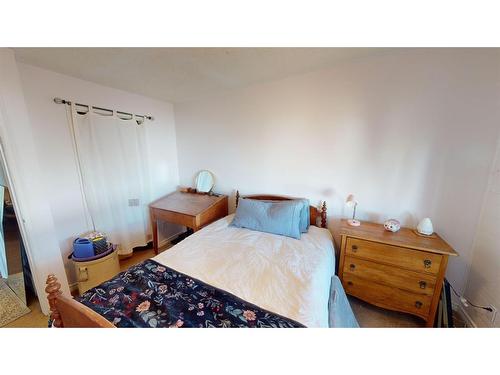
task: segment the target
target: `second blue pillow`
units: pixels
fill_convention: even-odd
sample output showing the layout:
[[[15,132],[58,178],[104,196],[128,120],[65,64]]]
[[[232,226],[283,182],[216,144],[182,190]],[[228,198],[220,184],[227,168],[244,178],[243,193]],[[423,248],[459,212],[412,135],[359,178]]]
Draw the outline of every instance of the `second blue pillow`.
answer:
[[[300,201],[293,201],[271,202],[246,199],[242,198],[239,202],[234,219],[229,226],[231,226],[292,237],[296,239],[300,239],[301,230],[300,226],[301,212],[304,206],[304,202]]]

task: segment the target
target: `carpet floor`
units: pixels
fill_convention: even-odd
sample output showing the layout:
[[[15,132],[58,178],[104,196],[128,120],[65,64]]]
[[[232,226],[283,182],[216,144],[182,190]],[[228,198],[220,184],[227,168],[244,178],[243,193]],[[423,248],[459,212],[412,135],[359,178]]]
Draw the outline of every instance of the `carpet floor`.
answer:
[[[13,291],[7,284],[4,279],[0,279],[0,328],[15,320],[29,313],[30,310]]]
[[[26,294],[24,282],[24,276],[22,272],[21,272],[11,275],[10,274],[6,280],[6,282],[8,285],[12,290],[20,299],[22,301],[26,304]]]

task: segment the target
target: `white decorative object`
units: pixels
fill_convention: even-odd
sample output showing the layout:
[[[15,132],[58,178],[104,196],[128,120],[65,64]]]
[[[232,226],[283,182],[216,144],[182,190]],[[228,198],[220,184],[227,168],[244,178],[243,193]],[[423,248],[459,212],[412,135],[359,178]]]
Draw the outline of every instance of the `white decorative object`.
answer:
[[[401,226],[399,221],[395,219],[389,219],[384,222],[384,226],[385,230],[392,232],[398,232]]]
[[[353,214],[352,219],[350,219],[347,221],[349,225],[354,226],[360,226],[360,221],[355,219],[356,209],[358,203],[355,199],[353,194],[349,194],[346,200],[346,206],[353,208]]]
[[[418,233],[429,236],[433,234],[434,231],[433,226],[433,225],[430,218],[425,218],[421,220],[417,226],[417,229]]]

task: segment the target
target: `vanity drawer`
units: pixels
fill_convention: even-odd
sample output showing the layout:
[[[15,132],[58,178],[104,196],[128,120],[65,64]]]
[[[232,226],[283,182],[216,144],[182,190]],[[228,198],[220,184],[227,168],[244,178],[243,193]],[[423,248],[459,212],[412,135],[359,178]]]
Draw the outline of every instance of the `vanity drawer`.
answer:
[[[423,272],[433,274],[438,274],[442,259],[442,255],[405,248],[364,240],[352,238],[347,238],[346,249],[346,254],[353,256],[403,268],[419,272]]]
[[[346,292],[365,301],[384,308],[411,313],[420,316],[426,320],[429,313],[432,300],[431,296],[413,293],[401,290],[397,288],[379,284],[369,280],[362,279],[350,274],[344,274],[342,282]]]
[[[436,281],[435,277],[428,274],[420,273],[378,263],[349,256],[346,256],[344,264],[343,273],[359,277],[412,292],[432,296],[434,292]]]

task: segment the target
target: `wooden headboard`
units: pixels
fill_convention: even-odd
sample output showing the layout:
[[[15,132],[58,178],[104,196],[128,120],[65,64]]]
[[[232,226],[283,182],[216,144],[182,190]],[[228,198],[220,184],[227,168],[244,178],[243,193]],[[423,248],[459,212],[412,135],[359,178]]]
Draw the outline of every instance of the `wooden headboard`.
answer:
[[[326,202],[323,203],[320,210],[314,206],[310,206],[310,224],[316,226],[323,228],[327,228],[327,211]],[[260,194],[258,195],[251,195],[241,196],[241,198],[260,200],[278,201],[287,200],[293,200],[298,198],[289,197],[285,196],[273,195]],[[236,206],[237,208],[240,197],[239,190],[236,193]],[[318,218],[321,218],[321,222],[318,226]]]

